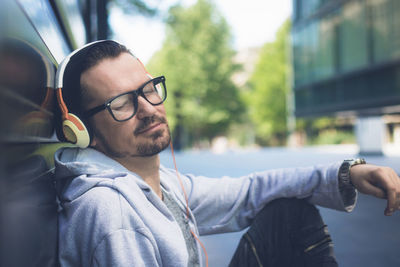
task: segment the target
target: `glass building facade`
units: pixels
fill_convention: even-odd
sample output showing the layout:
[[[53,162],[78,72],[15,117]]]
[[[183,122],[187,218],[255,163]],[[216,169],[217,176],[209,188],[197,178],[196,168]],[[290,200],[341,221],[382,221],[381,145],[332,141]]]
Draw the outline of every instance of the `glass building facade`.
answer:
[[[400,0],[293,0],[292,55],[294,73],[293,78],[293,84],[295,99],[296,116],[314,116],[327,115],[342,111],[354,111],[358,114],[368,114],[377,115],[389,112],[400,112],[400,47],[400,17],[396,15],[400,10]]]

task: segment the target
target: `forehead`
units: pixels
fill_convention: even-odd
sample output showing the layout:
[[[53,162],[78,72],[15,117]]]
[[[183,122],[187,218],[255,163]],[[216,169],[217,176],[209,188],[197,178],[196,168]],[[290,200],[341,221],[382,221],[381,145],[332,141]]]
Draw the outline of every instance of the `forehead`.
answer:
[[[83,73],[81,76],[81,83],[88,92],[86,93],[91,96],[91,102],[103,102],[112,97],[125,92],[137,89],[139,87],[149,79],[143,65],[134,57],[128,53],[123,53],[115,58],[107,58],[102,60],[97,64]]]

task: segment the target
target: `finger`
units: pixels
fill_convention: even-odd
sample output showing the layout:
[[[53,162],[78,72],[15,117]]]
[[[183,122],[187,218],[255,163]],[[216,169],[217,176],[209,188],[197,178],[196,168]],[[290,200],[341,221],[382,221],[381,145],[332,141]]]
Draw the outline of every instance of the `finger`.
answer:
[[[400,192],[399,192],[395,195],[397,196],[396,200],[397,198],[397,210],[400,210]]]
[[[397,176],[392,169],[388,168],[378,168],[373,174],[371,178],[373,177],[373,183],[380,187],[382,189],[386,192],[387,204],[387,206],[384,213],[389,216],[393,214],[393,213],[397,208],[398,207],[397,202],[397,192],[400,192],[398,186],[398,182],[395,178],[394,176]]]
[[[400,210],[400,179],[398,175],[392,170],[392,174],[391,177],[394,185],[394,189],[396,193],[396,204],[395,208],[398,210]]]
[[[393,214],[396,210],[400,210],[400,193],[396,193],[395,196],[396,194],[396,200],[394,208],[391,208],[388,203],[388,205],[385,210],[385,215],[389,215],[389,216]]]
[[[387,190],[387,197],[388,201],[387,202],[387,206],[385,210],[385,215],[388,216],[392,215],[395,210],[397,207],[397,195],[396,191],[391,188]]]
[[[359,189],[359,191],[365,194],[373,195],[374,196],[378,198],[386,199],[386,191],[381,188],[377,186],[375,186],[367,182],[362,184],[362,188]]]

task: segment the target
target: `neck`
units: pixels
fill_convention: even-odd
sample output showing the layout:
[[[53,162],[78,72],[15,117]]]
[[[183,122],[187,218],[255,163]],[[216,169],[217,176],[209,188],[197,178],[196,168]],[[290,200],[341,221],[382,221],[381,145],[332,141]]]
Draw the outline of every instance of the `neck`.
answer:
[[[158,154],[153,156],[147,157],[136,157],[118,158],[114,159],[126,168],[140,176],[153,190],[161,199],[162,195],[160,183],[159,169],[160,163],[159,156]]]

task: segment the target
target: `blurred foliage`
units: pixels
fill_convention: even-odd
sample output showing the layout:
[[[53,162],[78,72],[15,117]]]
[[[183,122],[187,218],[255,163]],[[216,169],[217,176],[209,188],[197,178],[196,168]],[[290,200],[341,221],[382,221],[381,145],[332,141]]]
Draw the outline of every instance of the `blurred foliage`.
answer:
[[[239,119],[243,111],[243,105],[236,87],[230,77],[239,66],[233,63],[234,52],[231,46],[231,36],[229,28],[225,20],[209,0],[198,0],[195,5],[185,8],[177,5],[169,9],[169,16],[166,22],[166,38],[160,51],[154,54],[147,66],[149,71],[154,75],[165,75],[168,93],[167,101],[165,103],[170,126],[173,133],[175,143],[182,147],[206,140],[210,141],[213,137],[226,134],[231,124]]]
[[[338,117],[322,117],[318,118],[305,118],[297,119],[296,124],[297,131],[306,133],[307,139],[307,144],[310,145],[335,144],[347,144],[356,142],[353,126],[354,123],[349,119]]]
[[[243,94],[246,103],[248,108],[250,118],[255,128],[256,142],[262,145],[282,145],[286,143],[287,127],[287,95],[289,91],[288,77],[290,68],[288,59],[289,43],[289,36],[291,25],[288,19],[280,28],[276,35],[276,41],[265,44],[261,50],[259,59],[254,71],[250,78],[249,84],[249,90]]]
[[[309,139],[308,144],[311,145],[334,144],[352,144],[356,142],[356,139],[353,131],[348,131],[333,129],[329,129],[331,130],[323,130],[319,132],[317,136],[311,139]]]
[[[145,2],[147,1],[137,0],[109,0],[112,2],[117,6],[121,8],[125,13],[134,14],[139,14],[145,16],[153,16],[155,15],[159,12],[157,8],[152,6],[148,3]]]

